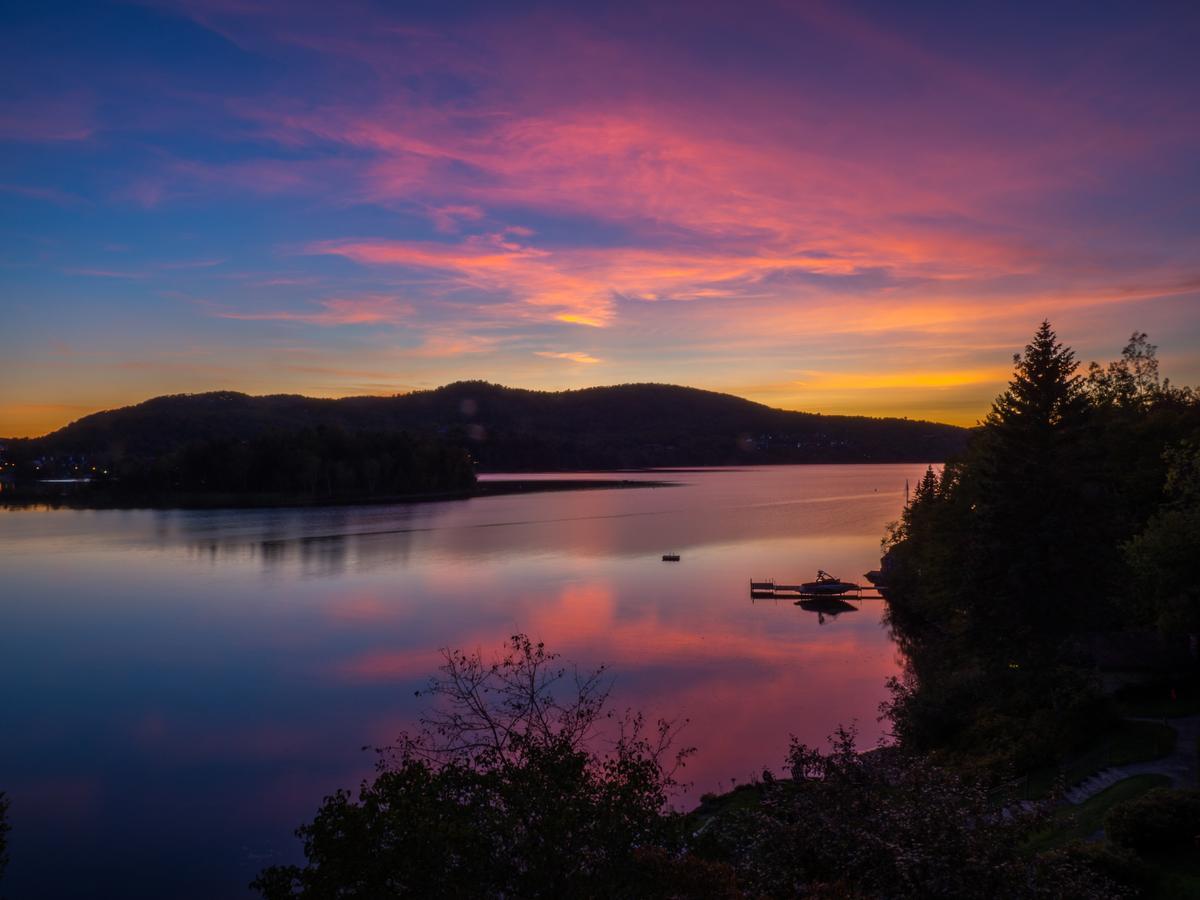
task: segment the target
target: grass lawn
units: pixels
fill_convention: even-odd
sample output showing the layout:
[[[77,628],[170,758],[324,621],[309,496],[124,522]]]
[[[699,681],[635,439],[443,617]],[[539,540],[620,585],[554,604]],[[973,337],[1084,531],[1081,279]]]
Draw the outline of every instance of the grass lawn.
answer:
[[[1035,853],[1057,848],[1073,840],[1087,838],[1102,829],[1104,819],[1109,810],[1119,804],[1134,799],[1154,788],[1170,786],[1171,781],[1167,776],[1154,774],[1145,774],[1131,777],[1117,782],[1079,805],[1065,806],[1055,812],[1052,827],[1034,837],[1029,844],[1029,849]]]
[[[1037,799],[1047,796],[1060,781],[1069,788],[1108,767],[1156,759],[1170,754],[1174,748],[1177,734],[1171,727],[1160,722],[1122,721],[1119,725],[1073,759],[1060,766],[1048,766],[1030,773],[1018,793],[1021,799]]]

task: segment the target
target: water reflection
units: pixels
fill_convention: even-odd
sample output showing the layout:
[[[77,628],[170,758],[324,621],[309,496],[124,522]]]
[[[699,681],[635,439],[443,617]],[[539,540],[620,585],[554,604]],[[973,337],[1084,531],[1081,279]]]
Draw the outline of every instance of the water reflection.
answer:
[[[701,749],[686,772],[694,795],[781,763],[789,733],[817,743],[838,723],[857,719],[868,742],[877,735],[876,711],[896,662],[875,602],[844,614],[748,599],[749,579],[806,580],[820,567],[854,576],[876,566],[882,527],[900,512],[904,482],[919,477],[919,466],[868,466],[673,473],[682,487],[535,494],[405,506],[246,511],[19,511],[0,514],[0,559],[6,585],[0,611],[0,707],[4,712],[0,786],[14,796],[13,896],[75,896],[82,892],[156,896],[235,896],[260,866],[296,855],[291,829],[314,811],[322,795],[366,775],[373,759],[358,748],[388,742],[416,713],[413,691],[436,666],[438,647],[490,648],[520,629],[587,667],[607,662],[616,674],[615,702],[691,721],[684,738]],[[680,551],[681,563],[662,563],[665,550]]]

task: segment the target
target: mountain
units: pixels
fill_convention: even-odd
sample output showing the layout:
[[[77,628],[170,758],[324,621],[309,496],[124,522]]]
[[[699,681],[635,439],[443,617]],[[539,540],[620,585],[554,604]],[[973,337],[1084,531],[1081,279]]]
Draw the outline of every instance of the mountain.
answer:
[[[824,415],[775,409],[734,396],[686,387],[656,384],[631,384],[557,392],[526,391],[482,382],[458,382],[437,389],[396,396],[319,399],[293,395],[253,396],[231,392],[163,396],[120,409],[92,414],[26,445],[26,449],[57,456],[84,456],[94,461],[157,457],[198,441],[243,440],[325,426],[352,432],[407,432],[437,437],[449,444],[466,448],[484,471],[526,471],[766,463],[924,461],[943,459],[964,447],[968,430],[949,425],[903,419]]]

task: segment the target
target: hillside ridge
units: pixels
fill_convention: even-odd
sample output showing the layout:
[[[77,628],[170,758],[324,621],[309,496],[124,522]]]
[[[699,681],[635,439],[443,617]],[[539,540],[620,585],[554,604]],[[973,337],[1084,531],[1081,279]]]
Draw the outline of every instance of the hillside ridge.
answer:
[[[314,398],[296,394],[252,395],[236,391],[162,395],[133,405],[90,414],[40,438],[22,439],[50,453],[86,455],[93,458],[154,457],[199,440],[247,440],[266,433],[288,433],[317,428],[426,434],[468,449],[481,469],[533,470],[791,462],[938,461],[965,445],[967,428],[918,420],[825,414],[778,409],[730,394],[671,384],[633,383],[555,391],[514,388],[483,381],[458,381],[436,388],[397,395]]]

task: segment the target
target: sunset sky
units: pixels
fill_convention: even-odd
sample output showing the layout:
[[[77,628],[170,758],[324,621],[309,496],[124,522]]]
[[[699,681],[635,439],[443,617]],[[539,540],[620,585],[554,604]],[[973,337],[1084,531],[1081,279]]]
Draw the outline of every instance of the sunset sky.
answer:
[[[541,390],[651,380],[723,390],[783,408],[975,422],[1007,380],[1012,358],[1046,316],[1084,360],[1114,358],[1133,329],[1148,331],[1173,381],[1200,382],[1200,7],[1193,3],[684,3],[680,4],[176,2],[7,5],[0,47],[0,436],[41,434],[87,413],[163,394],[221,389],[328,396],[399,393],[470,377]]]

